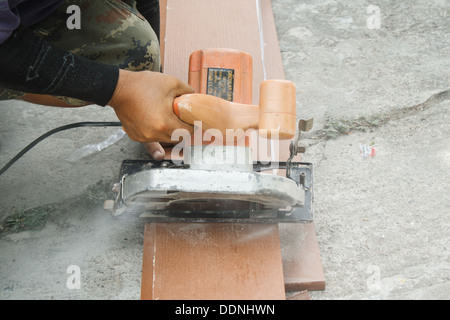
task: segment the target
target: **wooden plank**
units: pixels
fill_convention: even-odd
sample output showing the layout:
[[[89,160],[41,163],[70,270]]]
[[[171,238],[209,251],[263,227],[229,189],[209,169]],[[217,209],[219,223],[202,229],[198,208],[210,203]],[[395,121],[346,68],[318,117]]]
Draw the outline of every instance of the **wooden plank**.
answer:
[[[160,11],[160,51],[161,63],[162,67],[164,73],[164,56],[166,37],[166,18],[167,4],[167,0],[161,0],[159,1]]]
[[[255,0],[227,0],[226,2],[217,0],[186,0],[182,1],[164,0],[162,4],[162,13],[166,9],[167,19],[162,19],[166,26],[163,46],[164,72],[175,76],[187,82],[189,54],[199,49],[215,47],[225,47],[237,49],[250,53],[253,58],[253,103],[259,103],[259,84],[266,79],[285,78],[270,0],[260,0],[260,14]],[[142,284],[142,299],[212,298],[241,299],[254,298],[256,291],[250,290],[252,286],[246,273],[238,277],[233,273],[225,275],[235,286],[225,286],[223,291],[216,285],[220,279],[209,278],[223,268],[227,256],[236,254],[234,244],[242,241],[236,238],[225,247],[221,249],[224,260],[208,258],[213,247],[222,245],[227,233],[232,233],[238,225],[228,224],[197,225],[171,225],[149,224],[146,228],[144,243],[144,254]],[[290,291],[323,289],[325,284],[319,249],[315,233],[314,224],[300,225],[272,229],[268,237],[276,242],[277,236],[281,237],[281,255],[285,290]],[[264,273],[263,269],[272,265],[273,270],[280,270],[280,260],[273,258],[279,254],[280,246],[276,247],[272,242],[272,246],[256,246],[254,254],[269,254],[273,260],[268,264],[255,265],[245,259],[244,251],[230,260],[231,264],[243,261],[247,264],[247,272]],[[195,236],[204,238],[199,243],[203,249],[199,251],[195,248],[181,246],[177,239],[185,238],[187,234],[179,233],[182,226],[197,230]],[[257,158],[261,160],[274,159],[278,161],[284,161],[289,157],[288,140],[274,145],[273,154]],[[278,279],[271,285],[274,290],[259,289],[280,298],[278,284],[279,272],[275,276],[261,277],[259,286],[264,285],[269,278]],[[183,271],[188,272],[184,265],[190,265],[190,269],[203,271],[198,278],[191,278],[196,273],[188,274],[189,281],[194,281],[195,293],[190,288],[191,284],[183,280]],[[258,225],[245,225],[246,232],[240,233],[241,239],[251,238]],[[264,39],[263,47],[260,43],[258,17],[261,17]],[[218,227],[224,227],[222,236],[215,237]],[[182,257],[188,261],[179,260],[174,252],[188,255]],[[208,270],[201,261],[213,262]],[[173,274],[179,275],[177,282],[171,281]],[[275,174],[283,175],[285,170],[277,170]],[[166,265],[165,259],[172,261],[172,265]],[[247,292],[237,290],[244,285]],[[228,272],[237,270],[227,266]],[[166,250],[167,255],[158,255]],[[172,272],[165,273],[166,267]],[[166,248],[161,251],[160,246]],[[218,272],[219,277],[224,276]]]
[[[261,6],[261,19],[263,31],[264,66],[266,73],[266,79],[285,79],[285,74],[283,66],[282,59],[280,51],[277,32],[270,0],[260,0]]]
[[[312,291],[325,289],[325,278],[320,253],[320,249],[317,240],[314,223],[308,224],[280,225],[280,233],[283,263],[283,268],[286,291],[296,291],[307,290]],[[261,0],[261,15],[263,24],[264,50],[264,65],[267,79],[284,79],[285,77],[273,13],[271,7],[270,0]],[[279,141],[279,143],[275,143],[275,156],[271,153],[273,159],[280,161],[286,161],[289,156],[289,145],[290,141]],[[285,176],[285,170],[279,170],[275,173],[281,176]],[[293,161],[301,161],[301,156],[296,156]],[[297,106],[297,113],[299,113],[299,106]],[[302,89],[297,87],[298,92]],[[267,156],[263,159],[267,160]]]
[[[307,290],[306,290],[295,294],[291,295],[286,298],[286,300],[311,300],[309,293]]]
[[[285,299],[278,225],[220,224],[158,224],[146,224],[144,243],[144,256],[141,294],[143,299]],[[166,33],[164,45],[164,72],[187,81],[189,55],[196,50],[211,47],[229,47],[251,53],[253,57],[259,55],[258,38],[252,38],[253,42],[239,40],[245,46],[236,46],[235,35],[241,36],[253,28],[251,32],[257,32],[256,6],[254,1],[232,1],[225,3],[221,1],[209,1],[206,6],[204,1],[191,1],[175,2],[168,0],[166,11]],[[261,62],[255,73],[262,79],[262,67]],[[254,84],[254,97],[258,97],[259,84]],[[235,13],[239,5],[241,17],[236,20]],[[253,21],[247,19],[248,12],[254,12]],[[171,23],[171,21],[182,21],[182,23]],[[244,20],[247,24],[241,25]]]
[[[285,300],[285,295],[277,225],[233,224],[212,223],[208,224],[160,223],[150,223],[145,226],[144,245],[144,253],[141,298],[145,300],[215,300],[256,299]]]
[[[325,290],[325,279],[324,272],[321,260],[319,246],[317,240],[315,228],[313,223],[308,224],[284,224],[279,226],[283,261],[283,268],[285,287],[285,291],[290,292],[308,290],[308,291]]]

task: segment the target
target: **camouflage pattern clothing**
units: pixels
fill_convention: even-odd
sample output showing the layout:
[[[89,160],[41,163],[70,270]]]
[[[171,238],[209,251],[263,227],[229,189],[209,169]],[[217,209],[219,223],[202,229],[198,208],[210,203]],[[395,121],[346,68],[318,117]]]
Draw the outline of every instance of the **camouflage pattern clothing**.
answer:
[[[65,0],[59,8],[48,17],[30,28],[35,34],[54,46],[92,60],[103,63],[117,66],[121,69],[137,71],[141,70],[160,71],[161,67],[158,37],[149,24],[136,8],[136,0]],[[67,20],[73,13],[66,8],[71,5],[77,5],[80,9],[80,29],[68,29]],[[26,93],[0,88],[0,100],[17,99],[21,97]],[[72,106],[89,104],[90,103],[72,98],[57,96]]]

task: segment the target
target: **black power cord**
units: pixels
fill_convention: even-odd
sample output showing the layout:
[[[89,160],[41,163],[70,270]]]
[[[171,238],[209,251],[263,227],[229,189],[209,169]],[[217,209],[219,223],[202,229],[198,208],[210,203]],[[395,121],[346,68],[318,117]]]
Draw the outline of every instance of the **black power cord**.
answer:
[[[74,123],[67,125],[62,126],[49,131],[33,141],[21,151],[3,167],[0,171],[0,176],[10,167],[31,149],[40,142],[50,136],[54,134],[65,130],[82,127],[102,127],[115,126],[120,127],[123,125],[119,122],[77,122],[79,123]]]

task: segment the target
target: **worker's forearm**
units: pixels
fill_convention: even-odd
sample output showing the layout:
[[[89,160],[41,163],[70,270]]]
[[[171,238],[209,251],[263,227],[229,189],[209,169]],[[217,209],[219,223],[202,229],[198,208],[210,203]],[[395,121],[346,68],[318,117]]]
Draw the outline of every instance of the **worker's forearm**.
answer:
[[[105,106],[113,95],[117,83],[119,71],[116,66],[109,66],[79,57],[75,55],[52,46],[35,35],[30,30],[22,29],[14,32],[9,39],[0,45],[0,86],[6,88],[29,93],[54,95],[71,97]]]
[[[30,93],[32,94],[26,94],[20,98],[21,100],[35,104],[44,105],[44,106],[65,107],[70,108],[81,107],[87,105],[87,103],[81,103],[76,105],[70,104],[54,96],[42,94],[36,94]]]

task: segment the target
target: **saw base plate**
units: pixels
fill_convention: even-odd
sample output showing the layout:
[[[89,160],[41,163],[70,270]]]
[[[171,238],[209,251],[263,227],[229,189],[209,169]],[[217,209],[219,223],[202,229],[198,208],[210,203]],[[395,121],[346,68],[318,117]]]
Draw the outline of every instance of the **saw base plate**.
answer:
[[[178,178],[183,171],[192,172],[188,165],[181,162],[174,163],[170,160],[157,161],[148,159],[124,160],[120,172],[120,182],[116,191],[114,214],[130,214],[137,215],[146,222],[217,222],[250,223],[272,223],[295,222],[307,223],[313,221],[312,203],[313,199],[313,167],[311,163],[299,162],[279,162],[267,164],[257,162],[253,162],[253,174],[266,179],[274,179],[272,184],[271,180],[267,180],[272,190],[262,190],[259,196],[257,193],[236,198],[236,193],[228,198],[221,198],[221,195],[202,193],[185,192],[180,194],[179,190],[160,193],[161,197],[157,197],[159,191],[155,189],[163,185],[155,181],[159,176],[170,180],[168,174]],[[266,203],[261,203],[260,199],[270,199],[271,196],[276,197],[279,190],[276,185],[282,179],[285,183],[287,178],[295,183],[290,183],[286,192],[291,193],[296,192],[301,193],[301,204],[280,208],[280,204],[271,206],[271,200]],[[271,173],[258,174],[262,172],[276,170],[286,170],[286,178],[278,176]],[[133,178],[131,188],[126,186],[126,180]],[[150,191],[151,195],[152,206],[148,206],[148,195]],[[173,184],[177,186],[177,179],[174,178]],[[143,181],[140,176],[149,182]],[[172,198],[169,202],[166,197]],[[282,180],[280,186],[285,184]],[[149,190],[144,190],[150,185]],[[179,199],[174,198],[174,193]],[[182,180],[178,179],[178,184]],[[248,191],[244,189],[240,192]]]

